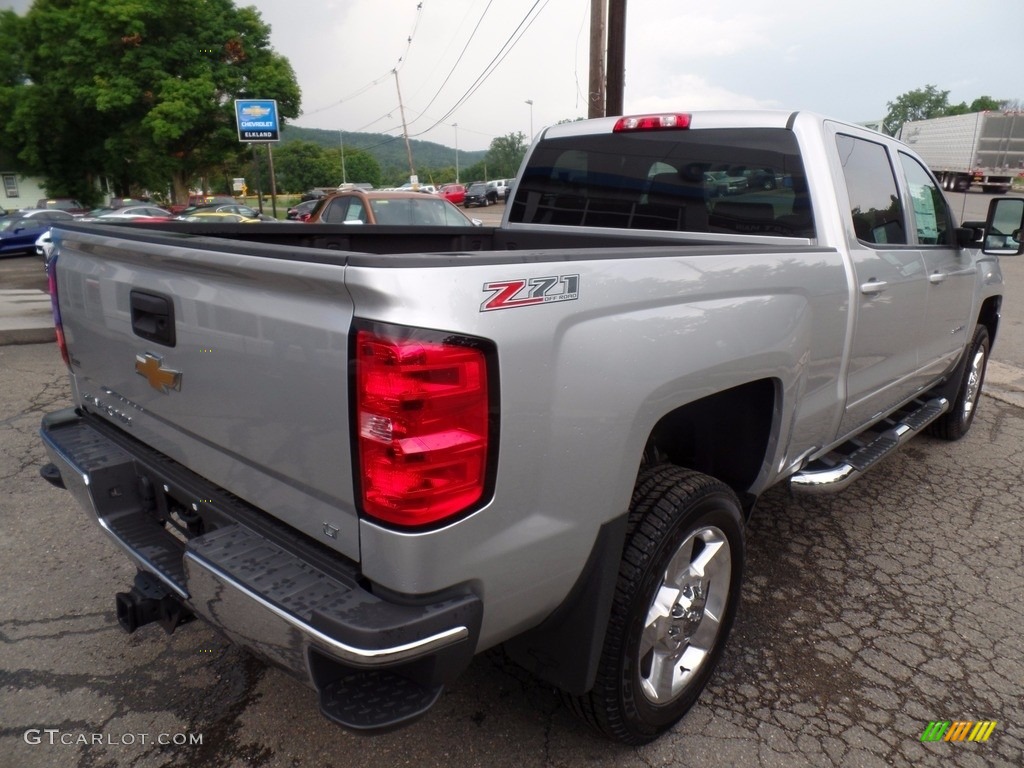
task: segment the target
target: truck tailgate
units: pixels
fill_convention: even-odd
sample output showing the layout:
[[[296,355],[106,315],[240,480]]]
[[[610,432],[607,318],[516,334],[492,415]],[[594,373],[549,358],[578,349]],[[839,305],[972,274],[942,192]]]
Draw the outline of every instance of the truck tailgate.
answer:
[[[243,254],[217,241],[148,232],[138,240],[118,228],[116,239],[100,232],[56,231],[58,296],[70,358],[76,405],[99,416],[223,488],[356,561],[359,555],[358,530],[353,501],[347,400],[348,331],[354,310],[344,283],[344,256],[332,263],[300,261],[286,247],[245,245]]]

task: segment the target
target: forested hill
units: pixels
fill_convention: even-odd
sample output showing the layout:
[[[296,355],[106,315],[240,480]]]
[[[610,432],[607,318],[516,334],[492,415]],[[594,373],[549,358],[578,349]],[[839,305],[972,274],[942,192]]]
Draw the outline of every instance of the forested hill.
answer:
[[[301,140],[317,144],[326,148],[339,148],[342,140],[346,150],[363,149],[375,158],[382,168],[407,167],[408,162],[404,140],[400,137],[376,133],[342,132],[339,138],[339,131],[287,126],[281,132],[281,143]],[[437,143],[411,139],[410,143],[416,167],[433,168],[455,166],[454,149]],[[486,151],[460,151],[458,160],[461,167],[467,167],[484,159]]]

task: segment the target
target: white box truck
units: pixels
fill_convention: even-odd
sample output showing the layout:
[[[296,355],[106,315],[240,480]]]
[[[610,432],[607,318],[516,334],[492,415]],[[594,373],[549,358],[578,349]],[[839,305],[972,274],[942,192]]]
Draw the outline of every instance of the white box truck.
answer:
[[[1015,177],[1024,174],[1024,111],[1008,112],[981,112],[908,122],[903,125],[899,138],[914,149],[925,161],[947,191],[967,191],[973,183],[981,186],[983,191],[1002,194],[1009,191]]]

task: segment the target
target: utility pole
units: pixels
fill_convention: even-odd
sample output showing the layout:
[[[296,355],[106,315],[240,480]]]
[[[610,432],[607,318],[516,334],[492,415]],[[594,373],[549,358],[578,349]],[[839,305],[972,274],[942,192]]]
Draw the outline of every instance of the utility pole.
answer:
[[[591,9],[588,104],[588,118],[597,118],[605,116],[605,50],[606,26],[606,6],[607,0],[591,0]]]
[[[341,165],[343,177],[342,184],[346,184],[347,180],[346,168],[344,152],[343,133],[339,128],[339,137],[341,156]]]
[[[455,182],[459,184],[459,178],[458,137],[458,123],[454,123],[453,127],[455,130],[455,162],[456,178]]]
[[[397,68],[392,71],[395,77],[398,96],[404,136],[407,152],[410,175],[410,181],[416,189],[418,185],[418,180],[414,169],[410,141],[409,143],[408,131],[404,111],[404,106],[402,100],[399,84]]]
[[[625,45],[626,0],[608,0],[607,92],[605,109],[606,115],[614,116],[623,114],[624,92]]]
[[[276,181],[272,153],[271,142],[266,143],[268,155],[268,166],[270,179],[271,193],[271,200],[272,214],[275,219],[277,218],[276,197]]]

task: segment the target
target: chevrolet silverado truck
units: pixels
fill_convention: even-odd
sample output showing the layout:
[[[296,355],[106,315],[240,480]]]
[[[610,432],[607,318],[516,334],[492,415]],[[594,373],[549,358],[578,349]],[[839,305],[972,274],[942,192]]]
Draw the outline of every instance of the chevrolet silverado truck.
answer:
[[[971,428],[999,319],[1003,288],[997,255],[1020,252],[1024,199],[993,200],[988,222],[959,227],[933,175],[908,148],[887,136],[805,112],[698,112],[601,119],[551,127],[540,133],[523,163],[500,227],[366,228],[319,225],[60,224],[49,272],[59,346],[69,369],[74,403],[42,420],[46,479],[70,492],[139,569],[134,585],[115,596],[117,618],[127,631],[158,621],[168,632],[193,616],[315,689],[323,715],[351,729],[373,730],[402,724],[424,714],[477,653],[501,644],[516,661],[562,691],[571,708],[598,730],[624,743],[645,743],[672,726],[694,703],[718,663],[739,605],[747,520],[760,494],[780,481],[807,492],[840,490],[917,432],[955,440]],[[718,195],[714,175],[740,176],[768,172],[776,182]]]

